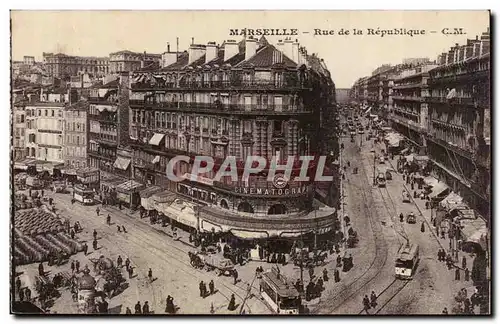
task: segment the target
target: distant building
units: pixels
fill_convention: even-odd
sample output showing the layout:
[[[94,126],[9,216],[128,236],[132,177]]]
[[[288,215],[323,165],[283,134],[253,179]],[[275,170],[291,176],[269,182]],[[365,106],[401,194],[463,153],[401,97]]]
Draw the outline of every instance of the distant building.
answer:
[[[111,53],[109,57],[110,73],[127,72],[136,71],[144,68],[151,65],[155,65],[157,69],[160,67],[162,60],[162,54],[138,53],[126,50],[115,52],[116,53]]]
[[[63,114],[64,118],[64,155],[65,165],[72,168],[82,168],[87,166],[87,152],[88,138],[87,134],[88,130],[87,119],[87,114],[89,103],[82,100],[66,107]]]
[[[406,58],[404,59],[403,60],[403,64],[414,65],[418,65],[423,64],[430,63],[430,59],[428,58]]]
[[[33,56],[24,56],[23,59],[23,63],[27,65],[31,66],[35,64],[35,57]]]
[[[350,100],[350,90],[352,89],[341,89],[337,88],[336,90],[335,88],[336,96],[336,102],[339,103],[348,103]]]
[[[72,56],[60,53],[56,54],[50,53],[43,53],[43,62],[49,75],[60,78],[64,78],[78,75],[88,73],[99,76],[109,73],[109,57],[88,57]]]
[[[15,98],[13,104],[13,142],[13,152],[12,157],[16,162],[25,158],[27,154],[25,142],[26,118],[25,108],[27,101],[27,97],[20,96],[19,98]]]

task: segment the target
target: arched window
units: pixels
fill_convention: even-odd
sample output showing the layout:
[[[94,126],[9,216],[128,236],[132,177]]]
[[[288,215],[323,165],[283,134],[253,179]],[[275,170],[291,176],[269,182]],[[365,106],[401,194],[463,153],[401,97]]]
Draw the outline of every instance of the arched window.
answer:
[[[220,206],[225,209],[229,209],[229,207],[227,201],[224,199],[223,198],[220,202]]]
[[[287,211],[287,209],[285,205],[281,204],[275,204],[270,207],[268,211],[268,215],[285,214]]]
[[[254,213],[254,212],[253,208],[251,204],[247,202],[243,202],[238,205],[238,211],[243,212],[250,213]]]
[[[35,152],[35,148],[31,148],[31,152],[30,156],[35,157],[36,153]]]

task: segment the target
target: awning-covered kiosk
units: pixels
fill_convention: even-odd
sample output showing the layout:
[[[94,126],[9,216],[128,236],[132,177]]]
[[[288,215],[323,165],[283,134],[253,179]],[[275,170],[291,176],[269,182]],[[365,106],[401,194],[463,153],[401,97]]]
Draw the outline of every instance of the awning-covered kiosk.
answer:
[[[16,161],[14,164],[14,170],[21,171],[29,171],[30,168],[31,170],[30,174],[31,173],[36,173],[36,160],[32,159],[25,159],[21,161]]]
[[[140,190],[144,188],[143,184],[133,180],[128,180],[123,182],[116,186],[117,199],[128,204],[131,209],[135,206],[139,206],[141,202],[139,194]]]
[[[424,182],[430,192],[428,195],[432,200],[441,201],[450,192],[450,188],[443,182],[438,180],[431,176],[429,176],[424,178]]]
[[[455,219],[459,225],[461,238],[463,242],[468,243],[478,244],[484,252],[487,248],[488,243],[487,241],[488,231],[486,222],[473,210],[468,208],[457,209],[458,216]]]
[[[139,192],[139,194],[141,198],[141,205],[144,209],[148,211],[150,210],[154,210],[154,205],[151,197],[155,194],[163,190],[160,187],[156,186],[152,186],[144,189]]]

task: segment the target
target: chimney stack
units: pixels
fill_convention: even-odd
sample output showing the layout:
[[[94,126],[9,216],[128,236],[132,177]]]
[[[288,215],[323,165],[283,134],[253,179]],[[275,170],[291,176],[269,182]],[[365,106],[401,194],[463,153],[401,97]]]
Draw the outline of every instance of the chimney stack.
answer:
[[[167,51],[165,52],[170,53],[170,44],[171,43],[167,42]]]
[[[192,40],[191,45],[194,45],[194,37],[192,37]]]
[[[288,58],[293,59],[293,43],[292,39],[288,37],[288,38],[285,39],[283,44],[283,52]]]
[[[255,39],[251,36],[249,36],[245,41],[245,60],[247,60],[256,54],[256,52],[257,40]]]
[[[288,57],[291,59],[296,63],[299,64],[299,45],[300,45],[297,39],[293,42],[292,47],[292,57]]]
[[[201,45],[193,44],[189,47],[189,51],[188,56],[189,54],[188,64],[190,64],[202,57],[205,53],[206,51],[206,47],[205,45]]]
[[[206,56],[205,63],[207,63],[213,60],[218,57],[217,56],[218,48],[215,42],[208,42],[206,48]]]
[[[226,61],[239,53],[239,49],[238,44],[235,40],[228,40],[223,43],[224,51],[224,61]]]

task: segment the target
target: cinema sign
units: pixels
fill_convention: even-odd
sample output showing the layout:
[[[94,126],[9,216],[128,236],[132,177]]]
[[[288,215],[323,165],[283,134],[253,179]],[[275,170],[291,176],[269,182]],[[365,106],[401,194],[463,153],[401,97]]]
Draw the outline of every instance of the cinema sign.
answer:
[[[240,194],[256,195],[263,196],[280,196],[299,195],[307,193],[309,189],[309,186],[303,186],[295,188],[286,188],[282,189],[274,188],[265,188],[243,187],[235,187],[235,193]]]

